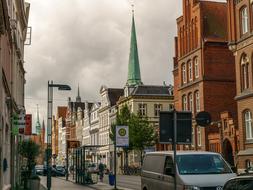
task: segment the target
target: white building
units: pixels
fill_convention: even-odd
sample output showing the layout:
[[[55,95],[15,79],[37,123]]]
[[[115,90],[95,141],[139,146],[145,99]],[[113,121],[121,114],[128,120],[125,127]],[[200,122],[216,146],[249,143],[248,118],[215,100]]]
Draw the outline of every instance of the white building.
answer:
[[[100,107],[101,104],[98,102],[94,102],[92,106],[90,112],[90,131],[89,129],[90,137],[90,143],[92,146],[96,146],[99,145],[99,116],[98,111]],[[92,161],[96,163],[98,162],[99,149],[97,148],[93,148],[92,151]]]
[[[98,112],[99,116],[99,145],[104,146],[100,148],[100,153],[101,161],[106,164],[109,169],[111,169],[112,157],[113,153],[110,153],[110,146],[111,142],[109,137],[111,125],[110,116],[111,108],[116,105],[116,103],[121,95],[122,97],[124,93],[123,89],[109,88],[105,87],[107,86],[102,86],[100,90],[101,100],[101,104],[100,108]]]

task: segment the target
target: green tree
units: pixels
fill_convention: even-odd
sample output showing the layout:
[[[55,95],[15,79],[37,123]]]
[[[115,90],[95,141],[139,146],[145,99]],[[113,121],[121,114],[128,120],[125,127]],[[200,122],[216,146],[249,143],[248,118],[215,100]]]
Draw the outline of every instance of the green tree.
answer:
[[[128,147],[124,147],[123,149],[125,157],[125,166],[128,166],[128,154],[133,148],[132,133],[131,126],[128,125],[131,119],[132,115],[130,112],[129,107],[128,109],[127,105],[124,105],[120,111],[118,113],[117,111],[116,122],[111,125],[110,138],[113,142],[115,144],[116,137],[115,133],[116,131],[116,127],[117,125],[121,125],[129,126],[129,141],[129,146]]]
[[[129,109],[128,109],[127,105],[124,105],[122,109],[117,113],[116,122],[117,123],[112,124],[111,129],[110,137],[115,144],[115,129],[117,125],[125,125],[129,127],[129,147],[123,148],[124,153],[125,157],[125,166],[128,166],[128,153],[132,150],[136,150],[140,152],[141,156],[141,165],[142,163],[142,157],[144,149],[147,147],[153,146],[156,143],[157,139],[157,135],[156,130],[150,123],[147,118],[148,117],[142,117],[133,113],[130,113]]]
[[[26,187],[27,183],[27,179],[29,179],[30,178],[32,174],[32,170],[33,170],[36,164],[36,158],[40,153],[40,146],[38,145],[33,141],[29,139],[30,140],[25,140],[20,142],[18,147],[19,153],[22,157],[26,158],[26,170],[24,171],[23,172],[25,176],[25,188],[28,188]]]
[[[133,137],[132,135],[133,141],[133,146],[134,150],[136,150],[140,152],[141,162],[141,166],[143,162],[143,153],[145,148],[149,147],[154,146],[157,141],[158,137],[157,131],[155,127],[154,126],[150,124],[147,117],[142,117],[139,115],[133,115],[133,116],[130,122],[133,122],[134,127],[132,127],[133,133],[132,131]]]

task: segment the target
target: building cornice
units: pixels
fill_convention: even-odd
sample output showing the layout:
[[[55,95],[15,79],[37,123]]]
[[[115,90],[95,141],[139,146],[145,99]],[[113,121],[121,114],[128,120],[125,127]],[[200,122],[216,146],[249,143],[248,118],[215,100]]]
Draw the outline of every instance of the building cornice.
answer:
[[[234,98],[237,102],[238,101],[243,100],[247,98],[253,97],[253,91],[251,91],[249,92],[242,93],[238,95]]]

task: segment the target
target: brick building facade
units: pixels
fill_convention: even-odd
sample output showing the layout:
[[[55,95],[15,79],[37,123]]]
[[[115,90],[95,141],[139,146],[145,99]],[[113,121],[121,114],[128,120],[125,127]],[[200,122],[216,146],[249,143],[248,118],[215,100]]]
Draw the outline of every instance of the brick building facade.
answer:
[[[223,134],[224,125],[228,125],[224,121],[229,121],[234,127],[235,132],[237,127],[236,120],[236,102],[234,101],[236,85],[235,80],[235,71],[233,53],[228,49],[227,40],[227,4],[218,2],[191,0],[183,0],[183,15],[177,19],[177,36],[175,39],[175,49],[174,68],[173,72],[174,78],[174,90],[175,106],[176,110],[191,110],[194,116],[201,111],[206,111],[210,113],[212,118],[212,124],[206,128],[198,127],[193,119],[193,141],[191,146],[185,146],[184,149],[201,150],[208,150],[218,152],[224,152],[229,151],[227,160],[233,164],[233,158],[236,153],[237,149],[236,143],[232,142],[233,137],[230,132],[225,137]],[[225,129],[232,129],[232,126]]]
[[[235,60],[236,80],[236,95],[235,100],[237,101],[238,113],[238,122],[240,138],[240,144],[239,146],[240,150],[237,155],[238,165],[238,172],[242,171],[253,163],[253,126],[252,122],[253,106],[253,0],[227,0],[228,8],[229,48],[233,52]]]

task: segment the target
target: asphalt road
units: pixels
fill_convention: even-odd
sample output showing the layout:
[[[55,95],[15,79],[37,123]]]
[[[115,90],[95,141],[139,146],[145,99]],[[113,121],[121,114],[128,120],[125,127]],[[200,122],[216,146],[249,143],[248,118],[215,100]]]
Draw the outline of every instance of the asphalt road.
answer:
[[[117,175],[117,185],[121,187],[127,188],[135,190],[141,190],[141,180],[140,176],[135,176],[131,175],[133,176],[125,175]],[[107,183],[109,183],[109,179],[107,175],[104,178],[104,182]]]

